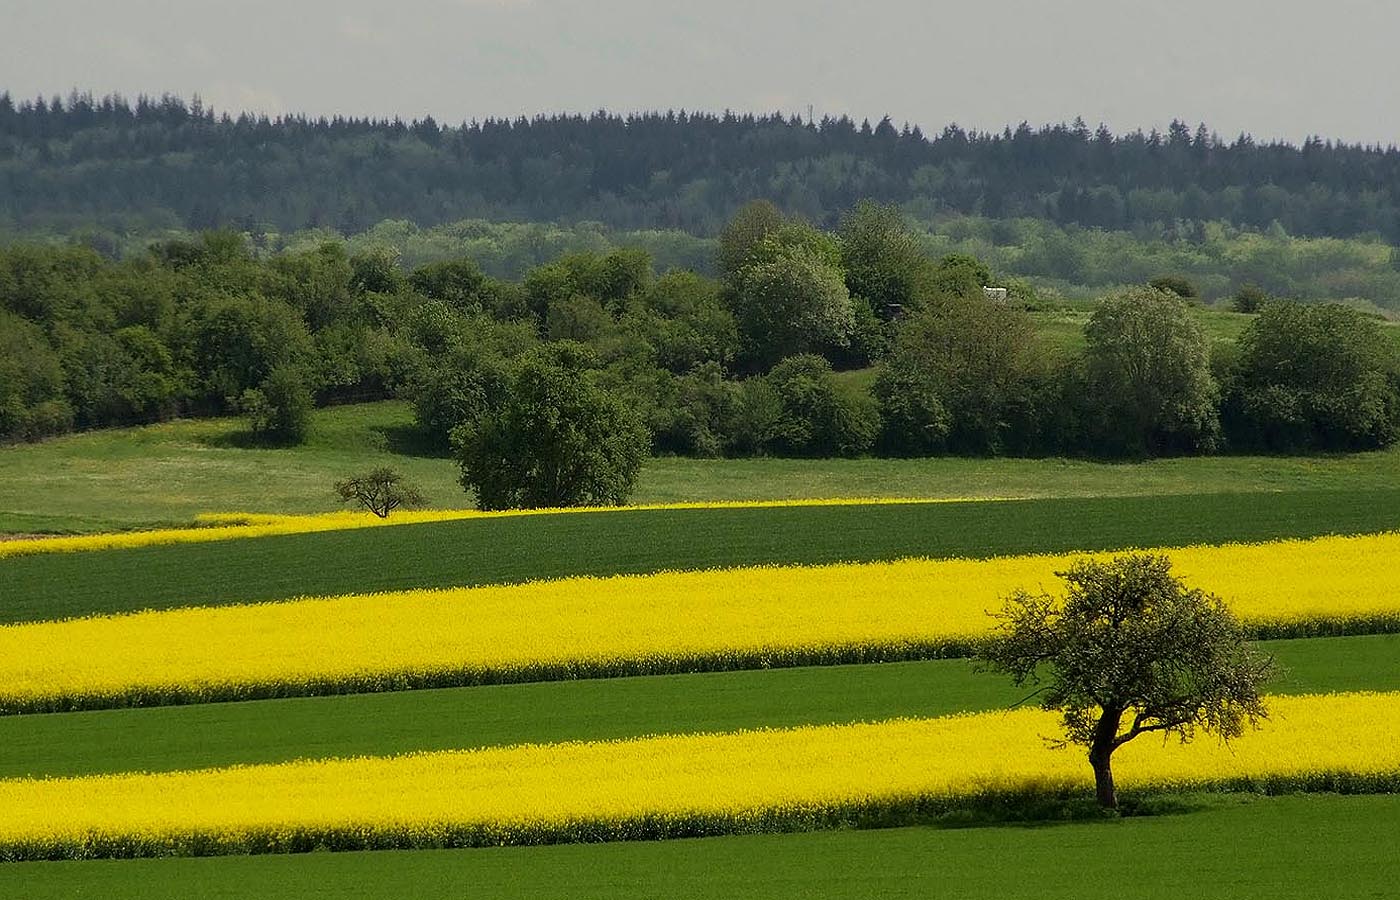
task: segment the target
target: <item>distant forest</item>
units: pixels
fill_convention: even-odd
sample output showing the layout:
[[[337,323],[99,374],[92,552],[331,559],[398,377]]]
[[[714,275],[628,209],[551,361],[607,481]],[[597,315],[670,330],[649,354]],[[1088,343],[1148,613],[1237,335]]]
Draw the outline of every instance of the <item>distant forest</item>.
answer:
[[[964,214],[992,220],[1027,219],[1156,235],[1183,224],[1213,222],[1311,237],[1371,237],[1400,245],[1400,150],[1310,139],[1301,146],[1230,139],[1176,121],[1166,132],[1115,134],[1081,123],[978,133],[950,126],[933,136],[888,121],[857,123],[845,117],[808,122],[796,117],[672,112],[622,117],[605,113],[482,121],[447,127],[432,120],[231,116],[174,97],[126,99],[86,95],[21,101],[0,93],[0,231],[70,230],[85,226],[137,231],[231,227],[255,234],[329,227],[350,235],[392,218],[429,226],[471,218],[501,221],[599,222],[616,229],[674,229],[709,237],[748,199],[766,196],[786,211],[827,228],[860,197],[895,204],[922,222]]]

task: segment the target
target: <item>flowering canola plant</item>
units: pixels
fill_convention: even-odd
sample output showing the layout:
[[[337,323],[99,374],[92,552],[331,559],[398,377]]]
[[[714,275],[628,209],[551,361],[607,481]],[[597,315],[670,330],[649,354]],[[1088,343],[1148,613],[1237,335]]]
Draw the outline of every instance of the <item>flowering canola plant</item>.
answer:
[[[823,499],[751,500],[666,503],[623,506],[485,511],[464,509],[399,510],[384,519],[366,511],[344,511],[304,515],[244,513],[210,513],[197,516],[195,527],[29,538],[0,542],[0,559],[47,553],[110,550],[185,543],[200,543],[295,534],[473,519],[587,513],[696,509],[729,509],[822,506],[883,505],[994,501],[1000,498],[837,498]]]
[[[169,773],[0,781],[0,857],[18,858],[539,842],[548,840],[611,839],[801,827],[848,821],[860,812],[925,810],[990,795],[1022,795],[1083,789],[1091,784],[1089,767],[1078,750],[1050,748],[1042,738],[1059,733],[1055,714],[1024,709],[934,719],[543,745],[284,763]],[[1122,748],[1114,758],[1121,783],[1132,788],[1308,789],[1338,785],[1383,791],[1400,785],[1400,693],[1270,698],[1270,719],[1227,747],[1208,736],[1189,744],[1141,739]]]
[[[9,712],[244,698],[564,677],[902,658],[958,653],[987,632],[1003,597],[1017,588],[1059,590],[1057,575],[1076,555],[1041,555],[982,560],[927,560],[806,567],[768,567],[594,578],[442,590],[424,590],[210,608],[191,608],[0,627],[0,710]],[[1239,545],[1203,546],[1167,551],[1185,581],[1220,594],[1237,614],[1256,628],[1303,635],[1318,630],[1386,630],[1400,624],[1400,533]]]

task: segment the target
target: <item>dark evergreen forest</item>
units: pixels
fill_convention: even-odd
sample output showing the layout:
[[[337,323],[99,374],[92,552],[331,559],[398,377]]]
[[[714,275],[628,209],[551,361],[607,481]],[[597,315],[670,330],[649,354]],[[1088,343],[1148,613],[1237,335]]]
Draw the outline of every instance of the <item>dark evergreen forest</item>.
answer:
[[[469,218],[512,221],[601,222],[616,228],[671,228],[713,235],[741,203],[760,196],[819,225],[833,226],[839,214],[863,197],[900,205],[920,219],[965,213],[995,219],[1029,218],[1123,230],[1216,220],[1261,229],[1278,224],[1290,234],[1340,237],[1372,235],[1400,244],[1400,150],[1309,140],[1301,146],[1230,139],[1176,121],[1166,132],[1115,134],[1081,123],[975,134],[951,125],[933,136],[885,120],[873,125],[842,117],[811,123],[795,117],[671,112],[622,117],[605,113],[482,121],[447,127],[432,120],[233,116],[175,98],[70,97],[19,101],[5,93],[0,96],[0,226],[14,230],[75,228],[86,225],[131,229],[232,227],[254,233],[330,226],[348,235],[392,217],[426,226]]]

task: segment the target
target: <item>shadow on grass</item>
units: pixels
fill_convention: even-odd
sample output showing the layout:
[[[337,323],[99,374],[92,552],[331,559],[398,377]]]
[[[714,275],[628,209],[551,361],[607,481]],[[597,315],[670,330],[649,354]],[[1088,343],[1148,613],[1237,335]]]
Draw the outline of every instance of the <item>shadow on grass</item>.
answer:
[[[1041,827],[1076,824],[1113,822],[1134,818],[1186,815],[1216,809],[1224,803],[1243,802],[1238,795],[1212,794],[1149,794],[1120,796],[1117,810],[1103,809],[1092,796],[1078,794],[1034,795],[1013,795],[980,797],[972,802],[912,813],[908,810],[872,811],[866,815],[857,815],[851,825],[862,830],[914,826],[955,829],[987,827]]]
[[[451,457],[451,452],[446,443],[414,425],[396,425],[374,426],[370,430],[382,436],[385,449],[390,452],[401,456],[436,459],[446,459]]]

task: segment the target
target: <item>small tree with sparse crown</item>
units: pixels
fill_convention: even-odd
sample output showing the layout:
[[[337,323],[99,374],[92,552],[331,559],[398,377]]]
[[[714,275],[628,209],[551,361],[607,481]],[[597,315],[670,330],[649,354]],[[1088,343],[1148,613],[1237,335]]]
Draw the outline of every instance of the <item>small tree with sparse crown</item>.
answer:
[[[1011,596],[998,616],[1000,625],[978,654],[984,667],[1010,675],[1018,686],[1036,683],[1044,708],[1062,712],[1066,737],[1057,743],[1085,745],[1095,776],[1097,800],[1104,808],[1117,808],[1111,759],[1115,750],[1145,732],[1164,732],[1188,742],[1198,730],[1217,734],[1227,742],[1267,715],[1259,690],[1275,671],[1272,659],[1253,650],[1245,640],[1240,624],[1218,597],[1187,587],[1170,573],[1170,559],[1157,554],[1129,554],[1104,562],[1083,560],[1059,575],[1069,584],[1065,598],[1019,591]]]
[[[378,467],[366,474],[336,482],[334,489],[344,502],[354,501],[380,518],[387,518],[393,510],[401,507],[414,508],[424,506],[424,499],[412,485],[406,482],[398,472],[388,467]]]

